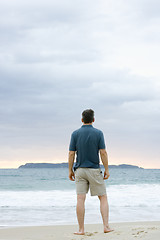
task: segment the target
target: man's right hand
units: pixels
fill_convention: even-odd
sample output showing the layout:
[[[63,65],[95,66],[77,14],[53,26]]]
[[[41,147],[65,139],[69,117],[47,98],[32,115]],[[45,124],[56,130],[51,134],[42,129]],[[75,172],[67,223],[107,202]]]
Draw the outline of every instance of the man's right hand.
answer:
[[[105,170],[104,173],[104,180],[109,178],[110,174],[109,175],[109,170]]]
[[[73,171],[72,171],[70,172],[69,173],[69,178],[71,181],[75,181],[75,175]]]

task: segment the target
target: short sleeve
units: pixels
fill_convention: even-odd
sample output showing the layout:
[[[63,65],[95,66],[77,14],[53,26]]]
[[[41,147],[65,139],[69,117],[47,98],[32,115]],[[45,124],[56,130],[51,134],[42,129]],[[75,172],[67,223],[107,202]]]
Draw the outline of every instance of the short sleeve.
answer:
[[[76,143],[75,138],[72,132],[69,148],[69,151],[76,151]]]
[[[105,145],[104,136],[102,132],[100,132],[100,137],[99,142],[98,149],[105,149]]]

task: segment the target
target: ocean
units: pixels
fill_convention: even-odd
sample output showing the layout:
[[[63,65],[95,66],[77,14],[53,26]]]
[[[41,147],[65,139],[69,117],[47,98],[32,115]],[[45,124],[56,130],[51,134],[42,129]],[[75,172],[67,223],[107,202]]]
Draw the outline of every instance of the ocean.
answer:
[[[50,169],[0,169],[0,226],[27,226],[50,225],[73,224],[77,224],[76,215],[76,201],[75,182],[68,181],[68,168],[55,168]],[[110,171],[110,178],[105,181],[106,185],[107,193],[109,204],[110,222],[153,221],[160,221],[160,169],[134,169],[112,168]],[[97,197],[91,197],[88,192],[86,200],[85,223],[102,223],[99,207],[99,201]]]

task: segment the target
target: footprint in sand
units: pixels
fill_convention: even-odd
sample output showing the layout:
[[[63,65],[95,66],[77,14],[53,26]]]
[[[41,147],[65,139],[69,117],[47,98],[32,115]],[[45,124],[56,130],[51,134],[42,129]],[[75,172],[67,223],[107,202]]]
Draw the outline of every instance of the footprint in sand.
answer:
[[[144,236],[144,234],[148,233],[143,230],[140,231],[135,232],[137,233],[133,233],[131,234],[135,237],[139,236],[142,237]],[[133,229],[132,228],[132,230],[133,230]]]
[[[144,233],[144,231],[138,231],[137,234]]]
[[[151,227],[147,229],[151,230],[156,230],[158,228],[154,227]]]

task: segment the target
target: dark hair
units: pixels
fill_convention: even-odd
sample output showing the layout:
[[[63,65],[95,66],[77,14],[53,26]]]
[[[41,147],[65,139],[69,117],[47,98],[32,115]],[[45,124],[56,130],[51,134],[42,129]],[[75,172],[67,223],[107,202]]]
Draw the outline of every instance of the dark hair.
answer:
[[[92,123],[94,118],[94,111],[91,109],[86,109],[88,110],[84,110],[82,113],[82,118],[84,123]]]

